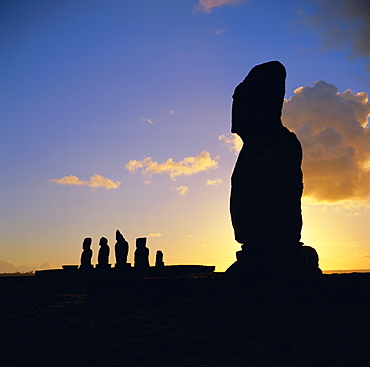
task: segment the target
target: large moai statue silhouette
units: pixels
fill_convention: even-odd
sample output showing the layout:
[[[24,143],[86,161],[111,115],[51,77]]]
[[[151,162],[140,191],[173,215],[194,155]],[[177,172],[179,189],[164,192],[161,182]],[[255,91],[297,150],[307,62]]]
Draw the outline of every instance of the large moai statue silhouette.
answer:
[[[134,267],[139,270],[142,270],[149,269],[150,265],[149,264],[149,250],[146,246],[147,239],[146,237],[136,238],[136,249],[134,255]]]
[[[98,262],[97,267],[102,269],[110,267],[109,260],[110,249],[108,245],[108,241],[107,238],[103,237],[101,237],[99,243],[100,248],[98,254]]]
[[[129,249],[129,245],[127,241],[126,241],[124,237],[118,229],[116,231],[116,240],[115,249],[116,265],[114,265],[118,268],[124,268],[128,265],[127,262],[127,258]]]
[[[81,255],[81,260],[80,269],[86,270],[87,269],[92,269],[93,267],[91,262],[93,253],[91,249],[92,239],[90,238],[85,238],[83,241],[83,246],[82,244],[83,250],[83,251]]]
[[[279,61],[272,61],[253,67],[242,83],[236,87],[233,97],[232,114],[232,132],[238,134],[244,142],[231,178],[230,213],[236,241],[242,244],[242,251],[237,253],[237,262],[228,269],[252,273],[267,272],[266,268],[272,264],[270,270],[274,272],[287,267],[312,268],[318,269],[318,265],[304,265],[307,258],[313,259],[312,250],[300,243],[302,226],[301,199],[303,189],[301,165],[302,159],[302,147],[295,134],[282,125],[281,114],[284,99],[286,72],[285,68]],[[311,254],[306,256],[307,251]]]

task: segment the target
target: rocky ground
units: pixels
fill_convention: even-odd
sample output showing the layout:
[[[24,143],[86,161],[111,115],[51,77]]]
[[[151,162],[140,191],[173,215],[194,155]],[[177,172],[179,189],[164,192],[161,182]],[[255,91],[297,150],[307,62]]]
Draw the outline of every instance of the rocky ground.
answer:
[[[224,279],[221,275],[206,279],[134,279],[108,284],[105,280],[100,283],[43,281],[34,277],[0,277],[1,361],[3,366],[211,366],[292,366],[361,366],[370,365],[370,274],[324,275],[315,281],[288,283],[274,279],[268,282],[245,282],[237,284]]]

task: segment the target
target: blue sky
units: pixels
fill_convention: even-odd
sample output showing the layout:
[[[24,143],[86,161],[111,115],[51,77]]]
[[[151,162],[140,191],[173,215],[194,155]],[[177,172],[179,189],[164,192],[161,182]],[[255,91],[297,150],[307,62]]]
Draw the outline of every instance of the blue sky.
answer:
[[[189,263],[215,265],[222,271],[233,262],[240,245],[234,241],[228,210],[230,176],[237,156],[231,143],[224,145],[230,131],[231,96],[235,87],[254,65],[271,60],[280,60],[287,69],[285,121],[306,144],[308,154],[304,165],[307,193],[304,203],[303,241],[318,249],[322,268],[370,268],[367,185],[353,182],[367,182],[369,155],[367,148],[367,123],[370,109],[366,96],[369,92],[369,46],[366,42],[370,12],[366,1],[229,1],[225,0],[137,1],[0,1],[1,20],[1,146],[0,150],[1,178],[1,221],[0,258],[5,269],[34,268],[79,263],[83,237],[93,236],[94,261],[97,255],[99,237],[105,236],[113,248],[115,230],[119,228],[131,245],[129,257],[131,262],[135,238],[150,235],[148,242],[153,264],[156,249],[162,249],[167,264]],[[360,129],[357,137],[347,135],[345,126],[356,126]],[[330,185],[340,181],[344,188],[329,196]],[[306,126],[317,129],[310,135],[295,130]],[[334,134],[340,135],[342,146],[335,145]],[[127,168],[130,161],[136,162],[136,170]],[[350,166],[343,166],[346,157],[351,160]],[[325,161],[325,172],[317,168]],[[302,93],[294,92],[300,87],[306,87]],[[310,158],[319,154],[318,163]],[[327,176],[332,168],[335,174]]]

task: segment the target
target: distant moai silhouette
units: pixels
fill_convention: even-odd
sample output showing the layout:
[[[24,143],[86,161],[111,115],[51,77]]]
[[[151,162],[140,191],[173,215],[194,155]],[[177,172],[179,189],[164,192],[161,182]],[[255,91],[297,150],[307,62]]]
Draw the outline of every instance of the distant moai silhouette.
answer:
[[[142,270],[147,269],[150,267],[149,262],[149,250],[146,246],[147,237],[142,237],[136,239],[136,249],[134,255],[134,268]]]
[[[82,244],[83,250],[83,251],[81,255],[81,260],[80,269],[89,269],[93,268],[92,264],[91,263],[93,253],[91,249],[92,239],[93,238],[85,238],[83,241],[83,246]]]
[[[163,257],[163,252],[160,250],[159,249],[156,253],[156,257],[155,266],[157,268],[161,268],[165,266],[164,264]]]
[[[319,270],[317,264],[309,267],[297,259],[313,258],[312,249],[300,242],[302,225],[301,198],[303,189],[301,165],[302,161],[302,150],[301,145],[295,134],[282,125],[281,114],[284,99],[286,71],[284,66],[279,61],[271,61],[252,68],[242,83],[237,86],[234,92],[232,110],[232,132],[238,134],[242,139],[244,144],[239,154],[231,179],[230,213],[236,241],[242,244],[242,250],[237,253],[237,262],[229,268],[252,272],[266,271],[280,269],[284,272],[295,267],[298,274],[303,268]],[[301,256],[305,252],[310,252],[310,256]]]
[[[110,249],[108,245],[108,241],[107,238],[103,237],[101,237],[99,243],[100,248],[98,254],[98,267],[102,268],[106,268],[110,267],[109,263],[109,259]]]
[[[129,249],[129,245],[127,241],[126,241],[124,237],[118,229],[116,231],[115,258],[116,256],[116,267],[126,267],[127,263],[127,258]]]

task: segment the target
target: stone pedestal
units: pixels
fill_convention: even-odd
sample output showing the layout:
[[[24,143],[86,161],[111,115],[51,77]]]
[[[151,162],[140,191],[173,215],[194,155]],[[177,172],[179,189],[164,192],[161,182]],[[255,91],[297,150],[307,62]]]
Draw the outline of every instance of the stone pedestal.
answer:
[[[100,271],[101,270],[107,270],[111,269],[111,264],[96,264],[95,268]]]
[[[90,271],[94,269],[94,266],[91,264],[81,264],[79,268],[79,270],[86,271]]]
[[[237,261],[228,268],[226,272],[227,275],[236,276],[243,278],[261,278],[284,277],[294,278],[311,277],[315,277],[322,274],[318,264],[319,259],[316,251],[313,247],[300,245],[288,247],[273,246],[264,248],[251,246],[243,247],[242,251],[237,252]]]

